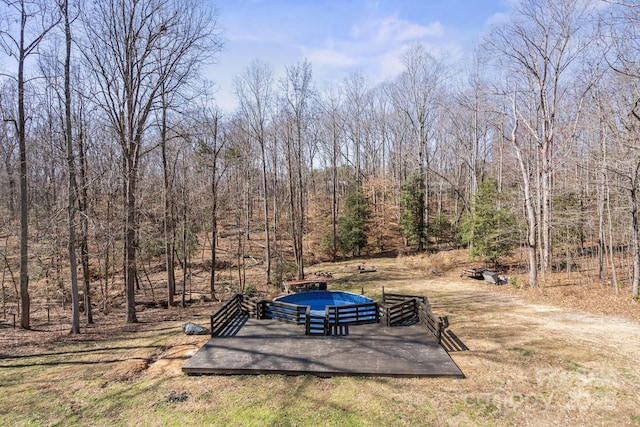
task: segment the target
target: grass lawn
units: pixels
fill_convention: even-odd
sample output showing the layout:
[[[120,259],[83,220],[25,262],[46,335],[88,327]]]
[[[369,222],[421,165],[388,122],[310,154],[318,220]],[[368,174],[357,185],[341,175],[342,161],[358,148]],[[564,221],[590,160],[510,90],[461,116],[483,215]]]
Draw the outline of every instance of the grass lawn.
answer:
[[[112,324],[114,315],[97,319],[96,325],[84,329],[80,337],[71,337],[63,329],[53,332],[15,330],[4,325],[0,331],[0,424],[8,426],[204,426],[328,426],[433,425],[640,425],[640,380],[636,359],[640,353],[639,322],[598,315],[546,305],[529,303],[504,290],[452,274],[431,277],[415,265],[420,262],[395,259],[372,260],[377,272],[358,274],[354,262],[319,266],[322,270],[335,272],[330,287],[364,292],[378,299],[382,290],[427,295],[437,315],[449,315],[451,328],[470,349],[451,355],[466,375],[467,379],[435,378],[414,379],[261,375],[257,376],[184,376],[179,368],[209,337],[184,336],[180,327],[185,320],[207,325],[207,314],[216,308],[205,303],[197,309],[170,315],[163,309],[149,309],[140,313],[140,325]]]

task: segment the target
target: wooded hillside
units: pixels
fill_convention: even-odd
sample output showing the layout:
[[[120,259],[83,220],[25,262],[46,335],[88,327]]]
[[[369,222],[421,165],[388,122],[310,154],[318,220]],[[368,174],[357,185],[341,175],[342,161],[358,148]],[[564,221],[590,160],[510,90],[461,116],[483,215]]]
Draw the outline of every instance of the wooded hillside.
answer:
[[[309,263],[346,257],[466,246],[482,261],[508,262],[510,253],[521,254],[531,288],[552,280],[549,274],[560,271],[611,284],[611,292],[623,292],[637,299],[640,280],[640,149],[640,5],[584,0],[526,0],[487,33],[473,54],[456,62],[419,44],[408,45],[402,54],[403,72],[380,84],[357,72],[335,82],[315,82],[312,63],[270,64],[256,58],[233,82],[239,107],[233,112],[217,108],[213,86],[200,71],[223,49],[223,26],[211,4],[195,0],[55,0],[1,0],[0,42],[3,47],[0,80],[0,207],[3,317],[7,318],[7,304],[19,310],[21,327],[30,328],[30,292],[45,300],[69,295],[76,325],[82,307],[90,322],[91,307],[107,310],[111,291],[126,295],[128,322],[136,322],[135,294],[145,274],[162,264],[167,278],[163,298],[172,307],[179,288],[188,282],[192,263],[204,265],[209,274],[209,297],[214,298],[218,281],[233,282],[239,291],[247,289],[246,264],[259,265],[263,272],[258,284],[278,283],[289,277],[302,277]],[[275,79],[274,69],[284,69],[284,78]]]

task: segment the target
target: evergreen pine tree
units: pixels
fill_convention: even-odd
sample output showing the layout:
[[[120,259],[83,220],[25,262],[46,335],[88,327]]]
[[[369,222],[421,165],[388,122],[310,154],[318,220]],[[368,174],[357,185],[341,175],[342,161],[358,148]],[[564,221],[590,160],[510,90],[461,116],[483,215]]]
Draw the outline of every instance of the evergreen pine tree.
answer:
[[[465,215],[461,225],[462,241],[469,246],[469,252],[472,257],[480,257],[497,264],[500,257],[508,255],[512,250],[514,241],[512,237],[515,220],[513,214],[504,208],[499,208],[500,193],[497,188],[497,182],[491,177],[481,183],[472,201],[471,212]]]
[[[346,196],[344,203],[344,213],[339,222],[339,234],[340,246],[343,253],[351,253],[355,255],[359,255],[362,249],[366,247],[368,238],[369,229],[367,223],[370,213],[368,202],[362,191],[360,182],[351,186]]]
[[[409,244],[418,246],[418,250],[423,250],[427,237],[425,222],[425,191],[424,180],[418,175],[413,174],[402,186],[401,189],[400,201],[401,211],[400,224],[403,235]]]

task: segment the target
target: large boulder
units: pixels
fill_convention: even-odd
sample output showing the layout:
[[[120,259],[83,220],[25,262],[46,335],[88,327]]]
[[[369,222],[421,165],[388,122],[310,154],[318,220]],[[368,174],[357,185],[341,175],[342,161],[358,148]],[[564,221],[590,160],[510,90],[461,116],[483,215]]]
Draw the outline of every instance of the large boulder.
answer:
[[[182,324],[182,328],[185,334],[190,335],[203,335],[210,334],[210,333],[209,329],[193,323],[189,322]]]

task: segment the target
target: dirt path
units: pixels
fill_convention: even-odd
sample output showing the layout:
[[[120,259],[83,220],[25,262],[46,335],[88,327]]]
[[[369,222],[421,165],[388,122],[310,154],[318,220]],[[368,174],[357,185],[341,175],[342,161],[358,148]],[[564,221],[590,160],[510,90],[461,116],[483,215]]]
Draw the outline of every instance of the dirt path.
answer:
[[[477,412],[520,425],[638,425],[640,421],[640,379],[637,358],[640,353],[640,322],[615,317],[594,315],[556,307],[528,303],[480,282],[445,279],[419,281],[410,286],[413,290],[429,295],[434,310],[437,314],[449,316],[452,331],[465,343],[470,351],[452,353],[452,357],[466,375],[463,404],[477,407]]]

